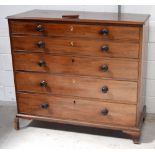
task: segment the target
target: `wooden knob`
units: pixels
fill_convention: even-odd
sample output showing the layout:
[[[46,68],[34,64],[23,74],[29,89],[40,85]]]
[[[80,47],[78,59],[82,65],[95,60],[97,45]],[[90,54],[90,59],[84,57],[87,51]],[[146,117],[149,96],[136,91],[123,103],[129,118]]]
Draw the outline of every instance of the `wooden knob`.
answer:
[[[47,87],[47,82],[44,80],[40,82],[40,86],[43,87]]]
[[[48,103],[44,103],[42,104],[41,105],[42,110],[43,109],[47,109],[49,107]]]
[[[101,114],[105,116],[108,115],[108,111],[109,112],[107,108],[105,108],[101,110]]]
[[[37,44],[38,47],[40,48],[44,48],[45,47],[45,43],[43,41],[39,41]]]
[[[43,32],[44,30],[44,29],[43,25],[37,25],[36,30],[39,32]]]
[[[46,62],[44,60],[40,60],[38,63],[38,64],[40,67],[45,66],[46,66]]]
[[[101,47],[101,50],[104,52],[108,52],[109,51],[109,47],[106,45],[105,45]]]
[[[105,36],[109,34],[109,30],[107,29],[102,29],[101,31],[101,35],[102,34]]]
[[[107,93],[109,89],[108,88],[107,86],[103,86],[102,88],[102,92],[105,93]]]
[[[107,72],[108,70],[108,65],[105,64],[101,66],[101,70],[104,72]]]

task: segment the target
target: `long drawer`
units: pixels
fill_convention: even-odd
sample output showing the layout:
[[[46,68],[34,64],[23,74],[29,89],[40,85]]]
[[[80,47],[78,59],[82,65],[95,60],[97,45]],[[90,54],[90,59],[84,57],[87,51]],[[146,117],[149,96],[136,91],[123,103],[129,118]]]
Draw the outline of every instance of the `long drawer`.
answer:
[[[100,57],[118,57],[123,58],[121,57],[128,58],[138,58],[139,56],[139,44],[137,43],[122,42],[106,41],[99,39],[100,40],[94,39],[88,39],[70,38],[50,37],[45,37],[25,36],[12,36],[12,45],[13,51],[18,51],[18,52],[22,51],[31,52],[58,53],[63,53],[67,54],[80,55]]]
[[[136,117],[136,106],[134,105],[117,104],[113,103],[85,100],[74,98],[66,98],[51,96],[50,95],[24,94],[18,93],[17,95],[18,99],[19,113],[46,117],[62,119],[67,120],[72,120],[76,121],[87,122],[97,124],[115,124],[127,126],[133,126],[135,125]]]
[[[88,98],[94,98],[107,100],[111,100],[117,102],[122,102],[124,103],[129,102],[133,104],[136,104],[137,100],[137,83],[135,82],[121,81],[108,80],[104,80],[96,78],[81,77],[65,75],[61,76],[62,75],[56,75],[41,73],[34,73],[18,72],[17,71],[15,81],[16,79],[16,87],[17,91],[23,91],[40,93],[59,94],[61,95],[76,96]]]
[[[15,70],[22,71],[32,71],[36,72],[55,73],[70,74],[79,75],[92,76],[96,76],[104,78],[112,78],[130,80],[137,80],[138,78],[138,61],[135,60],[107,58],[106,59],[100,58],[91,58],[81,57],[69,56],[61,55],[61,56],[49,54],[33,53],[13,53],[14,61],[14,66]]]
[[[11,21],[11,34],[15,35],[16,34],[40,35],[57,36],[82,37],[89,38],[100,38],[105,39],[120,40],[139,41],[140,36],[139,35],[139,31],[140,33],[139,27],[122,26],[94,25],[89,25],[69,24],[65,24],[37,22],[24,22],[18,21],[20,22],[15,21]]]

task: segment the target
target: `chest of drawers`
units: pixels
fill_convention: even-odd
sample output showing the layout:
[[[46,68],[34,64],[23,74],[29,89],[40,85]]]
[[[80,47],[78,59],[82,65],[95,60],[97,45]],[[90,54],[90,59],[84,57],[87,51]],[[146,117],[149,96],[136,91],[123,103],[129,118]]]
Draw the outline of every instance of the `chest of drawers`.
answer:
[[[41,10],[35,10],[8,17],[11,45],[17,104],[17,114],[15,120],[15,128],[19,130],[19,118],[32,119],[93,127],[104,128],[118,130],[130,135],[133,139],[135,143],[138,143],[140,136],[142,124],[145,118],[146,107],[143,100],[144,80],[144,61],[147,50],[148,30],[148,23],[149,15],[122,14],[121,17],[114,13],[101,13],[79,12],[51,11]]]

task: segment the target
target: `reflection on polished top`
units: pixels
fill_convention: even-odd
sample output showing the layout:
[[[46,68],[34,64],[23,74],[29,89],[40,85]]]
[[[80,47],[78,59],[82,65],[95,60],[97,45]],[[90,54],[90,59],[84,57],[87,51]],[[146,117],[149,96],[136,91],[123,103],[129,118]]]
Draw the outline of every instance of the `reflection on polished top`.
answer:
[[[121,15],[118,15],[118,13],[113,13],[97,12],[93,12],[75,11],[64,11],[46,10],[31,10],[33,11],[29,11],[11,16],[6,17],[9,19],[28,19],[28,20],[32,19],[42,20],[61,21],[69,21],[89,23],[89,22],[94,23],[98,22],[103,23],[113,23],[120,24],[118,23],[125,24],[142,25],[149,17],[149,15],[143,14],[133,14],[121,13]]]

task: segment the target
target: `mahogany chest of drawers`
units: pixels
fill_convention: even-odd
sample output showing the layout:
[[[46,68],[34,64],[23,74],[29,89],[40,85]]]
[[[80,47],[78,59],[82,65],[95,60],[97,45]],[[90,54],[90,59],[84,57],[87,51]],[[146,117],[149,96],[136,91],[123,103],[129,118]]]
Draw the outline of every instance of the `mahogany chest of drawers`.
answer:
[[[19,130],[19,118],[31,119],[86,126],[119,130],[131,136],[136,144],[138,143],[140,136],[142,124],[145,118],[145,113],[146,107],[143,101],[144,79],[145,70],[144,69],[144,61],[147,50],[148,32],[148,15],[122,14],[119,17],[117,13],[102,13],[80,12],[50,11],[42,10],[35,10],[8,17],[11,45],[17,104],[17,114],[15,120],[15,128]]]

